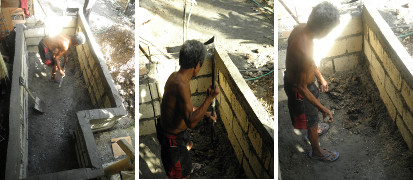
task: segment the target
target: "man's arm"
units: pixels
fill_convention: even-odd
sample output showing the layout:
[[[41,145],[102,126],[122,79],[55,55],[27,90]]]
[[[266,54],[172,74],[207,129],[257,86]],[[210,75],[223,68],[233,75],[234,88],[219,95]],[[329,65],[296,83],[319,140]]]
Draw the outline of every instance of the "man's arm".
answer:
[[[316,67],[314,60],[313,63],[315,75],[319,84],[319,88],[321,92],[327,92],[328,90],[328,84],[327,82],[323,77],[317,66]]]
[[[194,107],[190,99],[190,89],[188,88],[184,85],[180,85],[179,84],[180,94],[183,100],[184,109],[184,113],[183,117],[186,124],[188,128],[192,129],[195,128],[199,121],[202,120],[208,108],[212,102],[212,101],[219,93],[219,91],[216,87],[215,91],[210,88],[208,88],[208,94],[204,102],[199,107],[194,110]]]
[[[315,96],[309,91],[307,87],[308,75],[313,73],[308,73],[312,70],[314,70],[312,65],[314,62],[303,54],[302,58],[306,58],[303,63],[298,64],[298,68],[300,68],[300,73],[296,82],[297,82],[297,86],[299,91],[306,99],[320,110],[323,114],[323,118],[327,116],[330,116],[330,120],[332,123],[333,119],[332,115],[330,111],[330,110],[323,106],[319,100],[315,98]]]

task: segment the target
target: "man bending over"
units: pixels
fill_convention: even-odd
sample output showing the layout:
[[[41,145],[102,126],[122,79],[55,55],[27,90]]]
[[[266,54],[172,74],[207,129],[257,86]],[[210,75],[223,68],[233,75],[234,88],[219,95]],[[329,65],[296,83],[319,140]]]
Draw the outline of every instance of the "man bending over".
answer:
[[[206,112],[213,100],[219,93],[217,85],[215,89],[208,88],[207,93],[207,97],[200,107],[196,108],[192,105],[191,98],[190,83],[190,79],[197,76],[201,68],[206,55],[206,51],[205,47],[201,42],[194,40],[187,40],[180,49],[179,60],[180,68],[178,72],[172,73],[166,82],[164,93],[161,105],[161,117],[157,125],[157,137],[161,145],[161,157],[166,173],[169,178],[189,178],[194,168],[200,168],[200,165],[192,162],[189,152],[192,146],[192,141],[190,141],[190,135],[187,129],[192,129],[205,117],[216,121],[216,115],[212,116],[211,113]]]
[[[84,33],[80,32],[76,34],[71,36],[65,35],[59,35],[52,37],[47,37],[43,39],[39,42],[38,49],[39,47],[39,53],[44,64],[48,66],[52,66],[53,68],[52,70],[51,81],[59,83],[55,77],[58,69],[60,73],[63,78],[65,75],[60,64],[59,59],[63,54],[64,58],[64,64],[68,63],[67,62],[67,50],[68,52],[70,46],[76,46],[80,44],[84,44],[85,42],[85,38]]]

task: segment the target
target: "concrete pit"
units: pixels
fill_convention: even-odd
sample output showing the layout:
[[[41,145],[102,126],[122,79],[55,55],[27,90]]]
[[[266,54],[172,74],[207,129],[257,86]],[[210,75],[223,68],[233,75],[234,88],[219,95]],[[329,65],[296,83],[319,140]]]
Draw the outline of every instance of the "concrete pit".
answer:
[[[328,133],[320,137],[320,147],[340,152],[340,158],[335,162],[328,164],[310,159],[308,153],[311,147],[304,137],[307,132],[293,129],[288,111],[287,98],[284,91],[283,75],[286,50],[279,51],[279,83],[278,87],[279,99],[279,141],[280,173],[282,178],[293,179],[333,179],[339,177],[350,179],[411,179],[413,175],[411,170],[413,166],[412,160],[413,135],[412,103],[413,73],[412,68],[413,61],[378,12],[371,4],[365,4],[358,11],[341,15],[341,25],[324,39],[315,42],[314,50],[321,49],[325,54],[315,54],[316,63],[319,62],[319,68],[329,84],[329,92],[320,94],[321,103],[334,112],[334,121],[331,125]]]
[[[25,28],[21,25],[17,25],[15,56],[13,75],[10,114],[10,129],[5,179],[89,179],[103,176],[103,170],[100,156],[93,133],[112,128],[118,120],[127,114],[119,94],[114,84],[98,46],[87,24],[82,13],[78,13],[72,16],[58,17],[54,20],[59,20],[64,23],[59,32],[70,35],[79,32],[83,32],[87,39],[85,44],[71,48],[68,57],[69,61],[65,69],[67,76],[63,78],[62,87],[58,88],[59,84],[49,81],[51,73],[51,68],[44,65],[39,57],[37,43],[46,35],[50,35],[51,31],[47,27],[31,27]],[[18,83],[19,76],[23,77],[32,93],[46,103],[44,115],[33,110],[34,102]]]

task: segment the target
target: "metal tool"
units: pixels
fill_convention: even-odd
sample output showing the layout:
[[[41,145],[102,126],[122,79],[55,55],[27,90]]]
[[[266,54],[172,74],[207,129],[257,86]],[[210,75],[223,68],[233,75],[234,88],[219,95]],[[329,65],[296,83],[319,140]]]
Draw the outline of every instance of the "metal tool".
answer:
[[[64,77],[62,77],[59,84],[59,89],[61,87],[63,80]],[[66,61],[63,66],[63,72],[65,72],[65,68],[67,64],[67,61]]]
[[[211,61],[212,59],[212,89],[215,89],[216,70],[215,66],[214,51],[214,44],[215,36],[213,36],[213,37],[204,43],[204,45],[208,45],[212,43],[212,49],[213,53],[212,57]],[[215,137],[214,122],[212,122],[211,130],[212,128],[211,137],[211,142],[215,141]],[[211,115],[212,117],[215,113],[215,99],[214,97],[212,104],[211,103],[212,108]]]
[[[20,76],[19,79],[19,84],[24,87],[26,91],[27,91],[34,101],[35,103],[34,109],[39,112],[42,113],[44,113],[44,110],[45,104],[41,99],[36,96],[36,97],[35,99],[29,90],[24,83],[24,81],[23,77]]]

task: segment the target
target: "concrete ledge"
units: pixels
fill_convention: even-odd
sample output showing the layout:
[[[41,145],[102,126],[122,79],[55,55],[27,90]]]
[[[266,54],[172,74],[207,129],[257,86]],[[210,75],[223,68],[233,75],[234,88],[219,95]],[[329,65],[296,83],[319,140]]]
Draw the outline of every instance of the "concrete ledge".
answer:
[[[53,173],[42,175],[34,176],[27,178],[24,179],[26,180],[74,180],[83,180],[94,179],[97,177],[103,176],[104,172],[103,173],[103,169],[83,168],[81,169],[76,169],[64,171]]]
[[[26,173],[28,161],[28,139],[27,135],[28,129],[28,122],[27,124],[28,116],[27,114],[28,110],[28,94],[25,90],[19,83],[19,76],[24,78],[27,87],[27,79],[28,75],[25,38],[23,31],[23,25],[20,24],[16,26],[16,33],[15,50],[11,90],[10,101],[9,124],[9,138],[8,142],[6,166],[5,175],[4,179],[20,179],[26,177]]]

